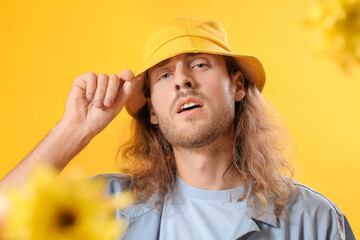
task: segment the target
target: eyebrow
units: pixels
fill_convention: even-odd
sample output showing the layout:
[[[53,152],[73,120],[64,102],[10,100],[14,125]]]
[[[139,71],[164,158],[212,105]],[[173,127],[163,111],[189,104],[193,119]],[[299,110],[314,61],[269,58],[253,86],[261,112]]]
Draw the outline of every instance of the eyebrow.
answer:
[[[159,68],[164,66],[168,64],[170,60],[170,58],[164,60],[152,67],[154,71]],[[205,53],[200,52],[198,53],[186,53],[185,57],[188,58],[196,56],[196,55],[205,54]]]

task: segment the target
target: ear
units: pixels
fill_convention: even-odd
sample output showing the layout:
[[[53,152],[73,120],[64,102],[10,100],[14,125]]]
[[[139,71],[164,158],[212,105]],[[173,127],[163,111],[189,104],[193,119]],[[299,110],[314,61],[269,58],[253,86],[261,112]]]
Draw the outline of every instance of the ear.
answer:
[[[146,99],[148,108],[150,113],[150,122],[155,125],[159,123],[153,107],[151,102],[150,99]]]
[[[238,72],[232,74],[231,77],[234,95],[234,98],[236,102],[238,102],[242,100],[245,96],[244,78],[241,72],[240,71],[236,71]]]

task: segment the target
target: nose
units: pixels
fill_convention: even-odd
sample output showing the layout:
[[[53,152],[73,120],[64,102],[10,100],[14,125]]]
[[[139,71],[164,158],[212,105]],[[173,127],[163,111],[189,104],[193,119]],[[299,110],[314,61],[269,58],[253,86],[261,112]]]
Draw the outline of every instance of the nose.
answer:
[[[194,88],[194,84],[195,84],[190,72],[190,71],[185,65],[183,62],[179,62],[176,67],[175,74],[175,87],[176,91],[179,91],[183,89]]]

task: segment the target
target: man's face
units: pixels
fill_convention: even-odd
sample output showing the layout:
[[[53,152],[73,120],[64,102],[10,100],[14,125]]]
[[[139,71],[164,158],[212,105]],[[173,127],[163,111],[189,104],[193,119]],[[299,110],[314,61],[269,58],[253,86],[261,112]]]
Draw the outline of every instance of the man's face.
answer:
[[[150,101],[148,102],[151,114],[151,122],[158,125],[166,138],[174,147],[191,148],[197,148],[205,146],[211,143],[220,136],[227,135],[233,130],[233,126],[235,107],[235,101],[239,101],[244,97],[243,84],[243,79],[241,73],[239,72],[231,76],[227,73],[226,65],[222,56],[202,53],[198,54],[190,53],[177,55],[158,64],[149,70],[150,91],[151,91]]]

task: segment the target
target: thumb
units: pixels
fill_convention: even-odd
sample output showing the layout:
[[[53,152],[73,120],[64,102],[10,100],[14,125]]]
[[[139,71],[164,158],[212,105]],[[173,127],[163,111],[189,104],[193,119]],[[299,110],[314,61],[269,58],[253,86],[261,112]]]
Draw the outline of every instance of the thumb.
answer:
[[[139,99],[143,98],[142,94],[143,83],[145,74],[143,73],[133,78],[134,79],[124,81],[123,86],[121,87],[115,100],[116,104],[116,112],[120,112],[122,108],[131,96],[131,99]]]

